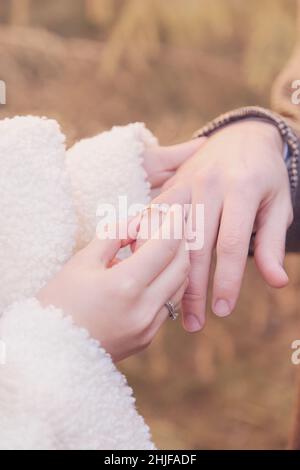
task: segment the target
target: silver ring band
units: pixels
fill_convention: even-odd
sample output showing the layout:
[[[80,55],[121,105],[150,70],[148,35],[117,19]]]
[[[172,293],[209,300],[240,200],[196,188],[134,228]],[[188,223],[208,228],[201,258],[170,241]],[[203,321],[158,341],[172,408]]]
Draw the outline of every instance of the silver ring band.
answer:
[[[170,319],[174,320],[174,321],[178,318],[179,314],[177,310],[176,311],[176,306],[170,301],[168,301],[165,305],[166,309],[167,308]]]

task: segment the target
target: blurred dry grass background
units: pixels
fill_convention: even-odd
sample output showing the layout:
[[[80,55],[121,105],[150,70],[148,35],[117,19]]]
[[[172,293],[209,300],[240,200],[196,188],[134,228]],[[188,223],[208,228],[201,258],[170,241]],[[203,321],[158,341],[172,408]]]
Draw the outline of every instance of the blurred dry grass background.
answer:
[[[185,139],[206,120],[227,109],[246,104],[268,104],[272,81],[287,59],[295,38],[295,0],[289,0],[185,0],[0,0],[0,79],[6,80],[8,89],[8,105],[0,108],[0,117],[26,113],[52,116],[60,121],[70,144],[78,138],[94,134],[112,125],[143,119],[165,144]],[[208,312],[208,325],[202,334],[194,336],[185,335],[179,324],[168,323],[149,351],[128,361],[122,366],[137,394],[138,406],[151,427],[157,445],[162,448],[213,449],[282,448],[286,446],[292,411],[296,368],[290,364],[291,342],[300,337],[298,297],[300,267],[298,256],[290,256],[287,262],[292,284],[279,293],[265,287],[250,259],[240,301],[234,315],[227,320],[218,320]]]

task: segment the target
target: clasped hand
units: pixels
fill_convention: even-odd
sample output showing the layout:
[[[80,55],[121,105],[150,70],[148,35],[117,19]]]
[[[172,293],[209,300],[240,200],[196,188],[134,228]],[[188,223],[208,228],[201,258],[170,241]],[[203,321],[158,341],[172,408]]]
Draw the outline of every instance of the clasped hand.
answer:
[[[153,188],[164,187],[154,202],[170,205],[170,214],[176,215],[178,205],[191,204],[188,227],[192,230],[196,204],[203,204],[205,209],[204,230],[204,246],[199,250],[188,252],[184,237],[180,240],[175,237],[179,217],[167,217],[158,231],[162,233],[171,219],[175,221],[169,229],[169,240],[159,235],[147,241],[127,259],[121,262],[114,261],[120,248],[135,242],[132,238],[112,240],[100,240],[96,238],[83,250],[76,255],[46,287],[39,292],[38,298],[43,306],[54,305],[73,317],[74,322],[88,330],[112,356],[115,361],[122,359],[148,346],[168,316],[165,303],[170,300],[177,306],[182,302],[184,328],[190,332],[200,331],[205,324],[208,284],[213,254],[216,250],[217,260],[214,276],[212,308],[216,315],[223,317],[229,315],[236,305],[246,264],[251,236],[255,230],[254,256],[257,266],[266,282],[274,287],[284,287],[289,280],[283,267],[286,234],[293,217],[288,177],[283,158],[283,145],[278,132],[272,125],[260,122],[249,121],[229,126],[208,139],[200,139],[172,147],[154,147],[146,150],[144,165]]]

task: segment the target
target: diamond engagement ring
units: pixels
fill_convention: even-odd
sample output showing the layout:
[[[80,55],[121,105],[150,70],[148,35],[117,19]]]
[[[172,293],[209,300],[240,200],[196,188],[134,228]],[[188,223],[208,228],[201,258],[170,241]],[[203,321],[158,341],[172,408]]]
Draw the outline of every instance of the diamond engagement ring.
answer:
[[[166,303],[165,306],[167,308],[169,315],[169,316],[172,320],[176,320],[178,318],[179,314],[176,309],[176,306],[170,301]]]

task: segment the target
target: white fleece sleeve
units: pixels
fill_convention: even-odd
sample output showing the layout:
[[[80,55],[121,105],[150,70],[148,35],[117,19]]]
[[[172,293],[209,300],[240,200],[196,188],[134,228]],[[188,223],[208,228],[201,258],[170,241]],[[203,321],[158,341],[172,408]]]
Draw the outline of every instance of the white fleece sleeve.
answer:
[[[147,179],[147,175],[143,167],[143,155],[146,147],[158,145],[157,141],[150,131],[141,123],[136,123],[121,127],[113,127],[111,131],[105,132],[92,138],[82,140],[67,151],[67,166],[71,179],[73,189],[74,199],[80,226],[78,240],[79,247],[88,243],[94,237],[97,224],[97,208],[102,204],[109,204],[118,209],[118,197],[122,196],[127,198],[127,206],[135,204],[148,204],[150,199],[150,185]]]
[[[131,390],[126,384],[124,377],[116,370],[110,358],[96,342],[90,339],[87,333],[74,325],[70,319],[54,308],[42,309],[38,302],[31,298],[60,268],[70,257],[74,249],[77,224],[72,198],[72,189],[65,165],[65,139],[55,121],[28,116],[2,120],[0,126],[0,342],[0,449],[121,449],[152,448],[148,430],[135,408]]]
[[[95,340],[90,339],[86,331],[74,325],[70,317],[64,317],[62,313],[54,307],[43,309],[35,298],[13,304],[0,318],[0,337],[2,344],[2,364],[0,368],[0,449],[92,450],[105,449],[122,450],[153,449],[149,430],[135,408],[135,401],[124,377],[117,371],[110,358]]]
[[[32,116],[0,120],[0,312],[15,301],[32,296],[50,279],[70,257],[73,251],[77,229],[77,223],[72,199],[71,186],[65,165],[65,139],[56,121]]]

